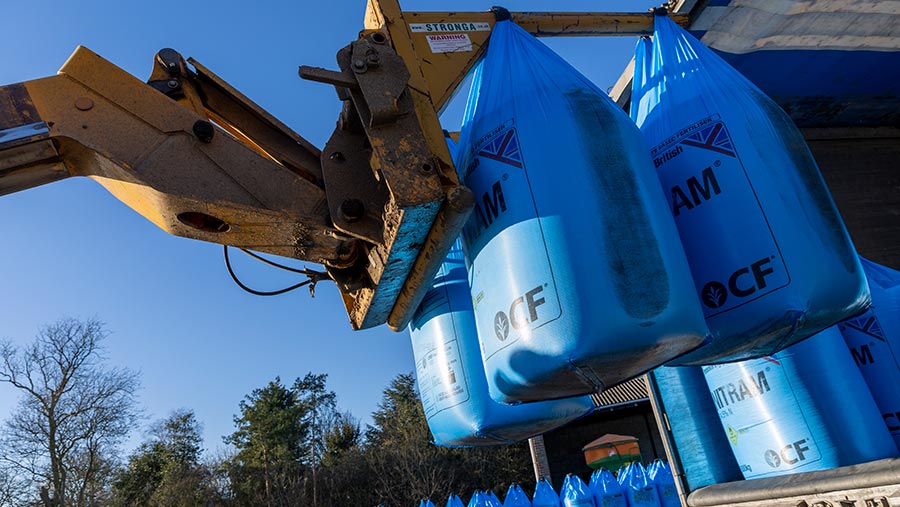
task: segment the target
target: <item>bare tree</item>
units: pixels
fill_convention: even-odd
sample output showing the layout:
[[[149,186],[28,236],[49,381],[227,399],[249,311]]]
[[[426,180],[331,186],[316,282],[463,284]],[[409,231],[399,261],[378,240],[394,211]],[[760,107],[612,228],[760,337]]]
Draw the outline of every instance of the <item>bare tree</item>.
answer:
[[[21,396],[18,407],[6,422],[3,437],[6,451],[2,457],[36,486],[44,486],[49,490],[41,495],[44,507],[82,507],[93,503],[102,488],[101,483],[109,469],[111,453],[126,436],[138,416],[134,395],[139,386],[139,376],[131,370],[105,367],[101,343],[108,335],[103,323],[95,319],[81,320],[65,318],[40,330],[34,342],[20,351],[7,342],[0,344],[0,382],[5,382],[20,390]]]
[[[0,507],[17,507],[26,504],[26,484],[17,475],[14,471],[0,465]]]

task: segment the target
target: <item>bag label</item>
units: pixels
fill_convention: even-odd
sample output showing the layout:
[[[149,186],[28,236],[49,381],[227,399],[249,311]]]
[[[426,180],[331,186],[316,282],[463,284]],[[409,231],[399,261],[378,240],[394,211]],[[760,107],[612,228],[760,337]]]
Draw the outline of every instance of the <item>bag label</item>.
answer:
[[[861,315],[841,322],[838,326],[856,364],[860,370],[882,414],[886,427],[895,438],[900,437],[900,396],[897,392],[897,386],[900,386],[900,359],[894,353],[875,311],[871,309]]]
[[[683,128],[650,151],[664,189],[670,190],[672,211],[690,264],[693,277],[707,318],[721,314],[760,298],[790,284],[790,277],[779,247],[751,182],[725,125],[717,114]]]
[[[416,359],[417,376],[421,401],[426,418],[429,418],[442,411],[465,402],[469,399],[469,392],[460,354],[458,340],[454,339],[443,343],[435,343],[436,347],[423,351]]]
[[[544,235],[514,123],[510,120],[486,133],[473,144],[468,156],[463,180],[476,196],[476,206],[463,234],[472,263],[470,278],[476,319],[484,360],[512,344],[531,331],[561,317],[561,308]],[[502,241],[491,241],[502,233]],[[510,276],[516,283],[507,283]]]
[[[469,52],[473,50],[473,46],[468,34],[463,33],[455,34],[427,35],[426,39],[433,54],[435,53]]]
[[[801,412],[800,406],[780,359],[776,357],[766,357],[761,359],[742,362],[738,368],[733,364],[702,367],[715,404],[738,463],[746,479],[775,472],[791,470],[812,464],[822,459],[818,446],[807,423]]]
[[[483,22],[464,22],[440,23],[410,23],[409,28],[412,33],[428,33],[451,32],[484,31],[490,31],[491,27],[489,23]]]

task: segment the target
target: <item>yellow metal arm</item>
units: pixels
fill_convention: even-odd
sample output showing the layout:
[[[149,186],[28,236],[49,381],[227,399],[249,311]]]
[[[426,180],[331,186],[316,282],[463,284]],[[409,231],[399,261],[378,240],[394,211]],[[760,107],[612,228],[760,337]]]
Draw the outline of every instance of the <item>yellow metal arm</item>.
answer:
[[[149,86],[80,46],[55,76],[0,88],[0,196],[72,176],[85,176],[97,181],[119,199],[170,234],[321,263],[340,288],[353,327],[362,328],[389,322],[396,330],[405,326],[425,284],[417,280],[432,276],[450,245],[445,237],[455,237],[472,205],[470,193],[458,186],[445,147],[435,155],[427,147],[408,98],[405,82],[392,67],[392,49],[380,46],[382,71],[374,64],[363,77],[349,74],[350,88],[341,121],[325,155],[195,61],[192,71],[176,52],[164,49],[156,56]],[[392,74],[390,89],[399,101],[370,100],[387,73]],[[410,271],[420,273],[406,284]],[[371,43],[357,42],[364,51]],[[403,64],[394,54],[394,66]]]
[[[7,124],[4,129],[32,127],[33,131],[19,134],[17,139],[0,139],[0,192],[8,193],[70,176],[89,176],[125,203],[170,234],[238,246],[335,266],[348,266],[354,245],[351,238],[325,235],[328,224],[324,191],[319,185],[258,154],[237,139],[213,127],[208,119],[185,107],[80,46],[55,76],[0,88],[0,116]]]

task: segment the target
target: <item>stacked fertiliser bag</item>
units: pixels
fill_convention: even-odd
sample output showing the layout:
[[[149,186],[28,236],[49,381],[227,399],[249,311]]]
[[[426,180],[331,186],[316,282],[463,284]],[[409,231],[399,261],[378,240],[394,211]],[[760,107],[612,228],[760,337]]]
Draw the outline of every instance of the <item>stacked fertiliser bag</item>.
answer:
[[[509,487],[503,503],[503,507],[532,507],[531,501],[519,484],[515,483]]]
[[[568,474],[565,478],[561,490],[562,507],[595,507],[594,499],[591,491],[578,475]]]
[[[870,300],[863,272],[847,232],[802,135],[782,109],[723,60],[664,15],[656,15],[652,44],[645,39],[637,46],[632,114],[647,140],[684,246],[711,334],[710,343],[669,363],[673,365],[704,365],[759,357],[771,354],[865,310]]]
[[[467,507],[492,507],[489,503],[489,497],[482,491],[475,491],[472,495],[468,504],[467,503]]]
[[[624,491],[629,507],[659,507],[660,503],[659,495],[656,486],[649,477],[646,470],[640,462],[632,462],[618,471],[617,478]]]
[[[603,469],[598,469],[592,473],[589,485],[596,507],[628,507],[627,501],[623,487],[619,483],[614,475],[610,471]]]
[[[534,493],[532,497],[532,507],[561,507],[560,498],[550,482],[542,476],[537,482]]]
[[[850,348],[853,359],[864,377],[867,384],[881,413],[882,419],[893,437],[896,444],[900,447],[900,272],[861,258],[872,296],[872,307],[862,315],[845,321],[838,326],[847,344]]]
[[[661,507],[681,507],[681,503],[670,466],[665,462],[658,460],[651,463],[647,468],[647,473],[651,481],[656,487]]]
[[[695,292],[675,225],[659,185],[644,139],[629,118],[606,94],[531,35],[508,20],[495,23],[485,55],[476,66],[461,135],[456,167],[464,184],[475,192],[477,205],[463,235],[476,321],[491,396],[501,403],[516,403],[569,397],[593,393],[647,371],[702,344],[707,332],[697,297],[684,297]]]
[[[897,456],[897,448],[886,427],[861,374],[855,366],[850,352],[837,328],[833,327],[775,354],[760,359],[702,367],[732,450],[746,479],[826,469]]]

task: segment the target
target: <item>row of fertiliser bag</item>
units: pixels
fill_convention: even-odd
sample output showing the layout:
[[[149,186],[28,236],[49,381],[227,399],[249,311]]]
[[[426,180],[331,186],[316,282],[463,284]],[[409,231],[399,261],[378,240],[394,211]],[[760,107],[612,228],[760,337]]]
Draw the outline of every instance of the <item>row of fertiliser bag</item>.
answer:
[[[538,481],[531,500],[518,484],[513,484],[509,489],[503,502],[491,491],[477,491],[473,493],[467,507],[681,507],[671,470],[665,462],[653,461],[646,469],[638,462],[632,463],[620,469],[616,475],[604,469],[594,471],[587,485],[576,475],[570,474],[565,477],[562,487],[558,494],[548,479],[542,478]],[[452,495],[447,500],[446,507],[465,507],[459,496]],[[429,500],[422,500],[418,507],[434,507],[434,503]]]
[[[681,466],[690,490],[716,483],[828,469],[898,456],[900,441],[900,272],[862,259],[872,296],[872,306],[863,314],[846,320],[778,353],[756,359],[718,365],[658,368],[650,376],[661,408],[666,414],[675,448],[680,451]],[[730,448],[733,453],[722,453],[723,448]]]
[[[510,21],[496,22],[486,54],[476,67],[455,162],[462,180],[476,194],[476,207],[458,245],[450,255],[411,322],[411,334],[422,403],[437,444],[463,446],[517,441],[559,426],[592,410],[588,395],[663,365],[710,365],[768,356],[865,310],[871,300],[860,262],[803,138],[782,110],[725,62],[666,17],[656,17],[653,44],[644,38],[637,47],[631,120],[605,94],[552,51]]]

